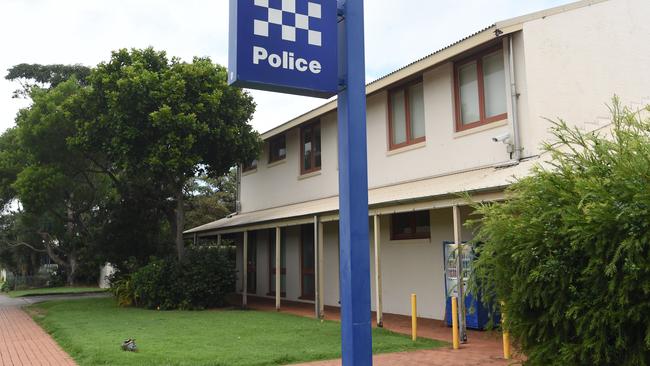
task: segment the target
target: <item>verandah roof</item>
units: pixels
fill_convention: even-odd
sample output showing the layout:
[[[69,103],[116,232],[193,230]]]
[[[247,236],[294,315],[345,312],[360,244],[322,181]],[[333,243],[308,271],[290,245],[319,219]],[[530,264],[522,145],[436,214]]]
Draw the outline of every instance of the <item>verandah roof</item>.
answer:
[[[538,158],[532,158],[515,165],[503,167],[488,167],[447,175],[434,177],[388,186],[373,188],[369,190],[369,200],[370,214],[382,214],[400,211],[399,206],[409,204],[409,210],[414,210],[413,203],[422,202],[422,208],[447,207],[464,200],[457,195],[462,192],[467,192],[476,196],[476,199],[489,200],[498,200],[503,198],[502,190],[517,179],[528,175],[535,164],[543,162]],[[320,215],[326,221],[337,220],[338,196],[325,198],[256,211],[239,213],[183,232],[188,236],[196,234],[203,236],[240,231],[253,226],[257,229],[264,227],[282,226],[283,221],[299,219],[304,219],[305,223],[313,219],[313,215]]]

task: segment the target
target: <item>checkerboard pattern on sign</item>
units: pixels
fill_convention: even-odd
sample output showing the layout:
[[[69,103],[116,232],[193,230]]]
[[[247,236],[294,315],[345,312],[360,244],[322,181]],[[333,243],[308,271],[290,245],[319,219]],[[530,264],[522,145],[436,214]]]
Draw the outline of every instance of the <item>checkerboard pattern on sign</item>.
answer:
[[[315,46],[322,46],[322,35],[320,31],[310,29],[310,21],[313,19],[321,19],[321,4],[305,0],[281,0],[281,9],[277,9],[270,6],[270,0],[252,0],[256,6],[267,8],[267,15],[266,19],[258,19],[254,20],[254,34],[258,36],[269,37],[269,28],[273,26],[277,26],[281,27],[282,40],[296,42],[296,33],[302,31],[307,33],[308,44]],[[297,12],[296,2],[307,2],[307,14],[301,14]],[[283,24],[287,18],[296,20],[291,24]],[[289,17],[284,17],[286,13]]]

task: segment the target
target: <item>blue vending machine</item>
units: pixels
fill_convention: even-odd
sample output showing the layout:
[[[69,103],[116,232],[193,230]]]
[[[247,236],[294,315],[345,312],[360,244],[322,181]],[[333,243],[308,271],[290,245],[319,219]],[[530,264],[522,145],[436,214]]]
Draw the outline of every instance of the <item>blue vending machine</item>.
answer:
[[[485,329],[490,319],[490,310],[481,301],[481,297],[469,292],[467,283],[471,273],[471,268],[474,257],[473,249],[471,245],[463,245],[463,252],[461,257],[463,272],[463,293],[465,294],[466,324],[467,328],[481,330]],[[451,296],[457,296],[458,277],[457,270],[457,262],[458,253],[457,246],[454,242],[443,241],[445,264],[445,284],[446,298],[445,319],[448,326],[452,326],[451,309]],[[493,319],[495,327],[499,323],[500,317],[497,312]]]

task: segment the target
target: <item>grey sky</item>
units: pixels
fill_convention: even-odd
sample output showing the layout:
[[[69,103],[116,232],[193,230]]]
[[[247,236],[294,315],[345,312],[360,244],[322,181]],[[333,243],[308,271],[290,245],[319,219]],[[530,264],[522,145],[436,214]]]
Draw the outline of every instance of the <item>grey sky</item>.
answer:
[[[228,51],[228,0],[222,0],[27,0],[0,0],[0,113],[0,131],[12,126],[18,109],[27,105],[25,100],[11,99],[11,92],[18,86],[4,80],[5,70],[18,63],[65,64],[79,63],[91,66],[108,59],[113,49],[151,46],[188,61],[194,56],[209,56],[217,63],[226,64]],[[567,0],[467,0],[446,1],[434,0],[366,0],[366,61],[368,82],[500,20],[571,2]],[[251,91],[258,105],[253,124],[258,131],[263,132],[321,104],[324,100],[256,91]]]

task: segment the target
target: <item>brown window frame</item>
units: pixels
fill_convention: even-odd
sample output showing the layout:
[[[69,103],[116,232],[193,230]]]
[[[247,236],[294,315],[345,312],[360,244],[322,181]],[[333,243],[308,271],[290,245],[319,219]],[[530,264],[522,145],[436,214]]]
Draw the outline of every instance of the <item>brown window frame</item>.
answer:
[[[259,163],[258,159],[255,159],[249,163],[245,164],[242,164],[242,173],[245,173],[257,170],[258,165]]]
[[[322,164],[322,138],[320,143],[321,163],[317,168],[315,165],[315,158],[316,154],[312,153],[311,156],[311,168],[307,170],[304,169],[304,158],[305,154],[304,147],[304,130],[308,128],[312,128],[312,151],[315,144],[313,143],[314,139],[314,135],[315,127],[318,127],[320,130],[321,125],[319,120],[301,126],[300,131],[300,169],[301,175],[312,173],[321,170]],[[322,129],[321,132],[321,139],[322,137]]]
[[[455,128],[456,132],[460,132],[491,123],[503,120],[509,117],[507,112],[491,117],[486,117],[485,106],[485,97],[484,80],[482,62],[483,57],[494,52],[500,51],[503,57],[503,47],[499,45],[479,52],[461,60],[454,62],[454,90],[455,112]],[[459,68],[471,62],[476,62],[477,77],[479,98],[479,120],[468,124],[463,124],[462,119],[459,72]]]
[[[430,211],[411,211],[413,212],[395,213],[391,215],[390,232],[390,237],[392,241],[402,240],[425,239],[430,239],[431,235],[430,215]],[[412,233],[410,234],[397,233],[395,229],[395,215],[410,215],[410,224],[412,229]],[[426,214],[429,221],[429,230],[425,233],[416,233],[417,219],[417,214]]]
[[[266,296],[275,296],[275,283],[272,279],[273,275],[275,275],[275,264],[272,258],[271,253],[275,251],[275,229],[271,229],[267,232],[269,232],[269,241],[268,239],[269,247],[268,257],[269,263],[269,290]],[[285,259],[285,266],[280,268],[280,272],[281,276],[284,275],[286,280],[286,257]],[[281,292],[280,297],[286,297],[286,292]],[[280,252],[280,257],[282,254],[282,249]],[[282,259],[281,264],[282,266]],[[286,248],[285,251],[286,254]]]
[[[271,164],[280,161],[285,160],[287,155],[286,146],[286,134],[282,134],[274,137],[270,139],[269,140],[268,144],[269,148],[269,154],[268,163]],[[284,145],[285,153],[283,157],[274,158],[273,150],[276,143],[280,141],[281,139],[284,143]]]
[[[393,150],[426,141],[426,127],[425,130],[425,135],[414,139],[411,138],[410,97],[408,90],[411,86],[423,83],[423,79],[420,77],[392,89],[388,93],[388,134],[389,150]],[[403,90],[405,101],[405,109],[406,137],[406,141],[402,143],[396,144],[393,143],[393,117],[392,94]]]
[[[309,226],[313,229],[313,226],[309,224],[301,226],[301,231],[300,252],[300,277],[301,295],[298,299],[307,300],[315,300],[315,291],[311,294],[305,294],[304,290],[304,277],[311,276],[314,280],[314,290],[316,285],[315,280],[315,263],[312,263],[312,267],[304,267],[304,244],[306,235],[311,235],[312,245],[313,247],[314,234],[313,230],[309,230]]]

